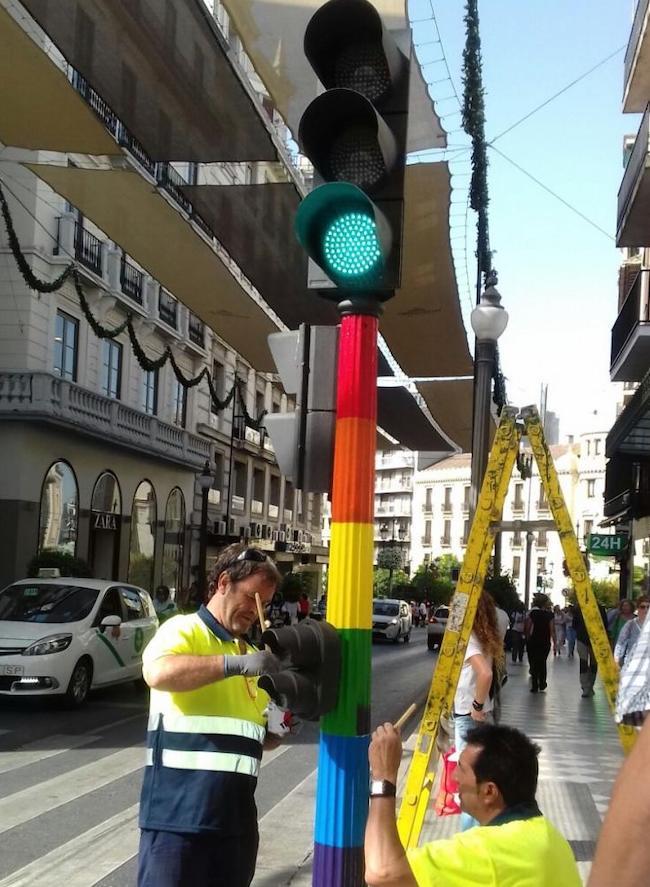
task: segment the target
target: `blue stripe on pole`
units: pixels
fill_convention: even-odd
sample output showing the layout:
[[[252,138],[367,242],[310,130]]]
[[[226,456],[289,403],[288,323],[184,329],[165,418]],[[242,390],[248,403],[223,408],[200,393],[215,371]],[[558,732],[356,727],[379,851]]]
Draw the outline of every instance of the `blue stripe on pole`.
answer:
[[[369,739],[368,735],[356,736],[335,736],[322,733],[320,742],[317,795],[319,802],[317,806],[315,828],[315,840],[317,844],[333,847],[349,847],[362,846],[368,809],[368,749]]]

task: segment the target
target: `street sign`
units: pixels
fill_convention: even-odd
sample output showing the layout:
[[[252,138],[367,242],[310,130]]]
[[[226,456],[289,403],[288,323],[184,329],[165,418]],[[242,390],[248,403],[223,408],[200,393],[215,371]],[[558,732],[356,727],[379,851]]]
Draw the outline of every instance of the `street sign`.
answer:
[[[603,557],[614,557],[623,552],[627,549],[630,537],[626,534],[593,534],[588,534],[587,549],[591,555]]]

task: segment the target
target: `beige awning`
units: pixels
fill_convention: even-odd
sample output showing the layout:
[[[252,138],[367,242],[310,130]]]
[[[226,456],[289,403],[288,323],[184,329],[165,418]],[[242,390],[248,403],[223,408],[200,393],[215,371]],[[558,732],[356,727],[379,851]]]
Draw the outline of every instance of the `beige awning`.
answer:
[[[103,124],[77,92],[72,89],[64,73],[23,30],[2,6],[0,7],[0,139],[5,145],[37,150],[66,151],[99,155],[119,155],[121,150]]]
[[[323,0],[222,0],[244,48],[279,112],[296,137],[302,113],[319,92],[318,81],[304,54],[303,43],[306,25]],[[446,146],[446,136],[435,110],[417,60],[413,57],[411,69],[408,151],[412,152]],[[404,29],[409,27],[405,0],[372,0],[388,29]]]
[[[269,333],[277,331],[277,325],[240,285],[213,250],[159,192],[138,173],[130,170],[98,170],[40,164],[25,164],[39,177],[78,208],[162,284],[258,370],[275,372],[266,339]]]

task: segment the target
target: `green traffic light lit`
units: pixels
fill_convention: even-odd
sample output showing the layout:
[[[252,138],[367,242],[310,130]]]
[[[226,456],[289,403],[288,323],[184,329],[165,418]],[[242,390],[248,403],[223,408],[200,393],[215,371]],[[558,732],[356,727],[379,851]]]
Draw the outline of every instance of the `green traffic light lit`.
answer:
[[[331,272],[351,280],[361,278],[376,269],[382,259],[382,255],[375,220],[368,214],[356,211],[349,211],[335,218],[325,229],[323,241],[323,250],[325,262]]]

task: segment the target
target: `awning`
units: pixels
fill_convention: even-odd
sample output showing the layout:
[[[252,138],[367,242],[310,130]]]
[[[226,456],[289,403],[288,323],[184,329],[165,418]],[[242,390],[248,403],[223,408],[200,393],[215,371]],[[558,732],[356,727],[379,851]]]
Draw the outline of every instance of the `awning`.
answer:
[[[15,21],[4,8],[0,6],[0,139],[5,145],[38,150],[66,151],[98,155],[121,154],[120,149],[103,124],[77,92],[72,89],[65,75]]]
[[[26,164],[35,174],[67,199],[117,243],[157,280],[257,369],[268,373],[275,370],[267,344],[267,335],[279,328],[242,287],[215,252],[180,213],[140,174],[132,170],[85,169],[41,164]]]
[[[202,0],[134,0],[107,2],[92,0],[23,0],[23,4],[74,68],[79,71],[155,161],[249,161],[277,159],[270,122],[259,111],[253,89],[228,56],[232,52]],[[70,145],[60,150],[76,151],[71,133]]]
[[[246,51],[280,114],[296,138],[300,119],[307,106],[319,92],[318,81],[304,54],[303,43],[306,25],[323,0],[222,0]],[[446,135],[437,116],[419,65],[414,56],[411,71],[408,146],[409,153],[446,145]],[[404,29],[409,27],[405,0],[372,0],[388,29]]]
[[[610,459],[620,454],[644,456],[650,456],[650,373],[644,379],[625,408],[617,418],[606,439],[606,456]]]

